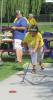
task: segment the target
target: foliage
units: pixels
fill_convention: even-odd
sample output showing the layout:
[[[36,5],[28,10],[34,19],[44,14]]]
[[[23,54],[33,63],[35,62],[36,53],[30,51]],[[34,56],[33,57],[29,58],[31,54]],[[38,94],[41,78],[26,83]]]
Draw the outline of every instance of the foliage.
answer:
[[[24,15],[28,16],[26,15],[30,12],[34,13],[34,15],[37,14],[41,13],[40,12],[41,6],[44,1],[45,0],[3,0],[3,9],[2,14],[3,16],[2,17],[8,18],[8,19],[12,17],[13,16],[15,16],[15,13],[16,9],[20,9],[23,13],[24,11]],[[0,7],[1,9],[2,4],[1,6],[2,3],[2,0],[0,0]],[[0,10],[0,11],[1,11],[2,10]]]

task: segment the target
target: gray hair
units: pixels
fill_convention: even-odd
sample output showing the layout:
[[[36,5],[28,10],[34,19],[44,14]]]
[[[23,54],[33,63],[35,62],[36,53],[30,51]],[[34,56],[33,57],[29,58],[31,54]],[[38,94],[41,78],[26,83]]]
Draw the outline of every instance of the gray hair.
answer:
[[[29,16],[33,17],[33,14],[31,13],[30,12]]]
[[[21,14],[20,10],[16,10],[16,14]]]

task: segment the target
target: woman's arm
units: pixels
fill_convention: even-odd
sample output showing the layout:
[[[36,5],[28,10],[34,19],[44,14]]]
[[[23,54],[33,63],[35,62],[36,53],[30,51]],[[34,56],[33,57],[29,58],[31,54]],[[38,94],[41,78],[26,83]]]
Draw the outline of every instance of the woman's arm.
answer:
[[[39,41],[37,41],[35,45],[35,47],[34,47],[32,52],[35,53],[37,50],[39,46]]]

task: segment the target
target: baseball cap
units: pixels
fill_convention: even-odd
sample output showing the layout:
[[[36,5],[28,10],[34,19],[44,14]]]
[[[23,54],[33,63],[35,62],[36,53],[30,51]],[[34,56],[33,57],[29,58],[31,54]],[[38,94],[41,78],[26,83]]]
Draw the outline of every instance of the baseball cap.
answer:
[[[28,32],[38,32],[38,27],[36,25],[35,27],[28,30]]]

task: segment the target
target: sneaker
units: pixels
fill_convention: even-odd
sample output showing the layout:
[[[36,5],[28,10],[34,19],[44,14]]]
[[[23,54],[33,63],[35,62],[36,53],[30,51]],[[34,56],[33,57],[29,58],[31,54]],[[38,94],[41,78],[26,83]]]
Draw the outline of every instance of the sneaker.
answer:
[[[41,70],[44,70],[44,68],[45,67],[41,66]]]
[[[35,73],[36,71],[37,70],[33,68],[32,71],[32,73]]]
[[[43,63],[38,64],[40,65],[42,71],[43,69],[44,71],[45,65]]]

